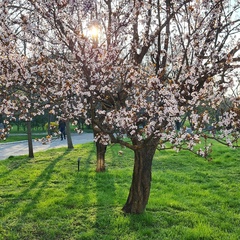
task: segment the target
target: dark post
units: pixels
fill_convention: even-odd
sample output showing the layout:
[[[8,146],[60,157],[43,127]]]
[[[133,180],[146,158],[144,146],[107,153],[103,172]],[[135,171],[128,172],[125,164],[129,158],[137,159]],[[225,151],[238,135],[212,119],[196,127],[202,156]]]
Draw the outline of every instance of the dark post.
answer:
[[[80,161],[81,157],[79,157],[78,160],[78,173],[80,170]]]

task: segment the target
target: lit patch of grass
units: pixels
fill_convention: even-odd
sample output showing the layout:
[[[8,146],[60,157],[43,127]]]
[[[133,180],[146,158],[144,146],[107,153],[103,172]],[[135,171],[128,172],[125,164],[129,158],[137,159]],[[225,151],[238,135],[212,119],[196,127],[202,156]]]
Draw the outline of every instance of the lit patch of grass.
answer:
[[[95,148],[93,143],[76,146],[72,151],[64,148],[55,149],[35,154],[34,160],[26,157],[16,157],[0,162],[0,236],[4,239],[90,239],[105,239],[133,240],[144,239],[237,239],[240,235],[240,194],[239,190],[240,172],[240,151],[217,146],[212,155],[213,161],[209,162],[186,152],[163,151],[157,152],[153,162],[152,183],[150,198],[145,213],[138,215],[124,215],[121,210],[127,198],[131,180],[133,161],[133,152],[116,145],[108,148],[106,157],[107,171],[103,173],[95,173]],[[77,160],[81,156],[80,171],[77,171]],[[122,155],[117,154],[119,150],[123,151]]]

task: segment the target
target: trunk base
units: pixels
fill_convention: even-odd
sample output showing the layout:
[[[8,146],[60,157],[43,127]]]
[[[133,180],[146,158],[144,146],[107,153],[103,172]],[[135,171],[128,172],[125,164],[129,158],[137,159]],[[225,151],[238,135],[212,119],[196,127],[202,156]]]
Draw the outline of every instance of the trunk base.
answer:
[[[97,158],[97,163],[96,172],[105,172],[106,168],[105,167],[105,155],[107,147],[107,146],[102,144],[98,142],[96,142]]]
[[[131,186],[127,201],[122,209],[125,213],[136,214],[140,214],[144,212],[149,199],[151,184],[151,179],[152,175],[151,174],[152,162],[158,143],[158,139],[153,139],[145,145],[140,149],[134,150],[134,166]]]

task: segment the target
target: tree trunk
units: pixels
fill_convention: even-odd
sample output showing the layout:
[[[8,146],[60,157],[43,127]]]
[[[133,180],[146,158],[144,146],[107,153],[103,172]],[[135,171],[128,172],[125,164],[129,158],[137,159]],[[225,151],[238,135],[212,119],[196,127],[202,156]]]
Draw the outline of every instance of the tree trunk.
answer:
[[[67,139],[68,149],[73,149],[74,147],[72,141],[70,127],[69,119],[68,121],[67,119],[66,124],[66,131]]]
[[[51,114],[48,114],[48,122],[47,129],[48,135],[52,135],[51,126]]]
[[[99,172],[104,172],[105,170],[105,155],[107,147],[108,146],[101,144],[98,140],[96,143],[97,159],[97,164],[96,171]]]
[[[97,161],[96,172],[104,172],[106,170],[105,167],[105,155],[107,148],[107,146],[102,144],[99,140],[96,143],[96,151]],[[97,126],[93,126],[93,130],[94,136],[95,138],[99,132],[99,128]]]
[[[34,158],[33,147],[32,136],[31,125],[31,121],[28,121],[26,122],[27,128],[28,144],[29,153],[29,157],[32,158]]]
[[[143,148],[135,150],[134,153],[134,167],[131,186],[127,201],[124,206],[122,210],[126,213],[131,213],[138,214],[143,213],[145,209],[149,199],[151,184],[151,172],[153,156],[154,156],[157,146],[157,140],[153,141],[149,141],[151,142],[143,146]]]

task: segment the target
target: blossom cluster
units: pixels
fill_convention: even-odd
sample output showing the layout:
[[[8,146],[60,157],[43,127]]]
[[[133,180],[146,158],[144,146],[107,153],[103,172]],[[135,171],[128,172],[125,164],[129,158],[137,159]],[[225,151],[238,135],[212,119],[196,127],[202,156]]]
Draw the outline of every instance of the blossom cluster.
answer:
[[[48,113],[70,120],[82,118],[86,124],[91,124],[95,133],[95,140],[105,145],[116,142],[129,146],[129,139],[133,147],[142,146],[153,140],[159,142],[160,148],[166,148],[168,142],[174,149],[195,151],[195,146],[203,139],[214,138],[230,146],[236,146],[239,135],[239,93],[228,96],[229,90],[233,89],[238,61],[239,41],[230,37],[239,31],[238,23],[230,18],[235,9],[222,5],[224,1],[197,1],[189,3],[180,1],[168,6],[164,2],[159,6],[141,1],[135,4],[124,1],[109,1],[101,4],[97,1],[63,1],[49,2],[37,0],[35,1],[16,1],[16,11],[5,0],[0,11],[0,63],[1,67],[0,74],[1,81],[0,86],[0,113],[9,119],[16,116],[25,121],[30,121],[36,116]],[[94,23],[98,25],[99,35],[91,38],[88,27]],[[196,151],[200,155],[205,157],[212,150],[206,142],[205,147]],[[93,9],[98,13],[93,17],[90,13]],[[77,133],[82,131],[76,127]]]

